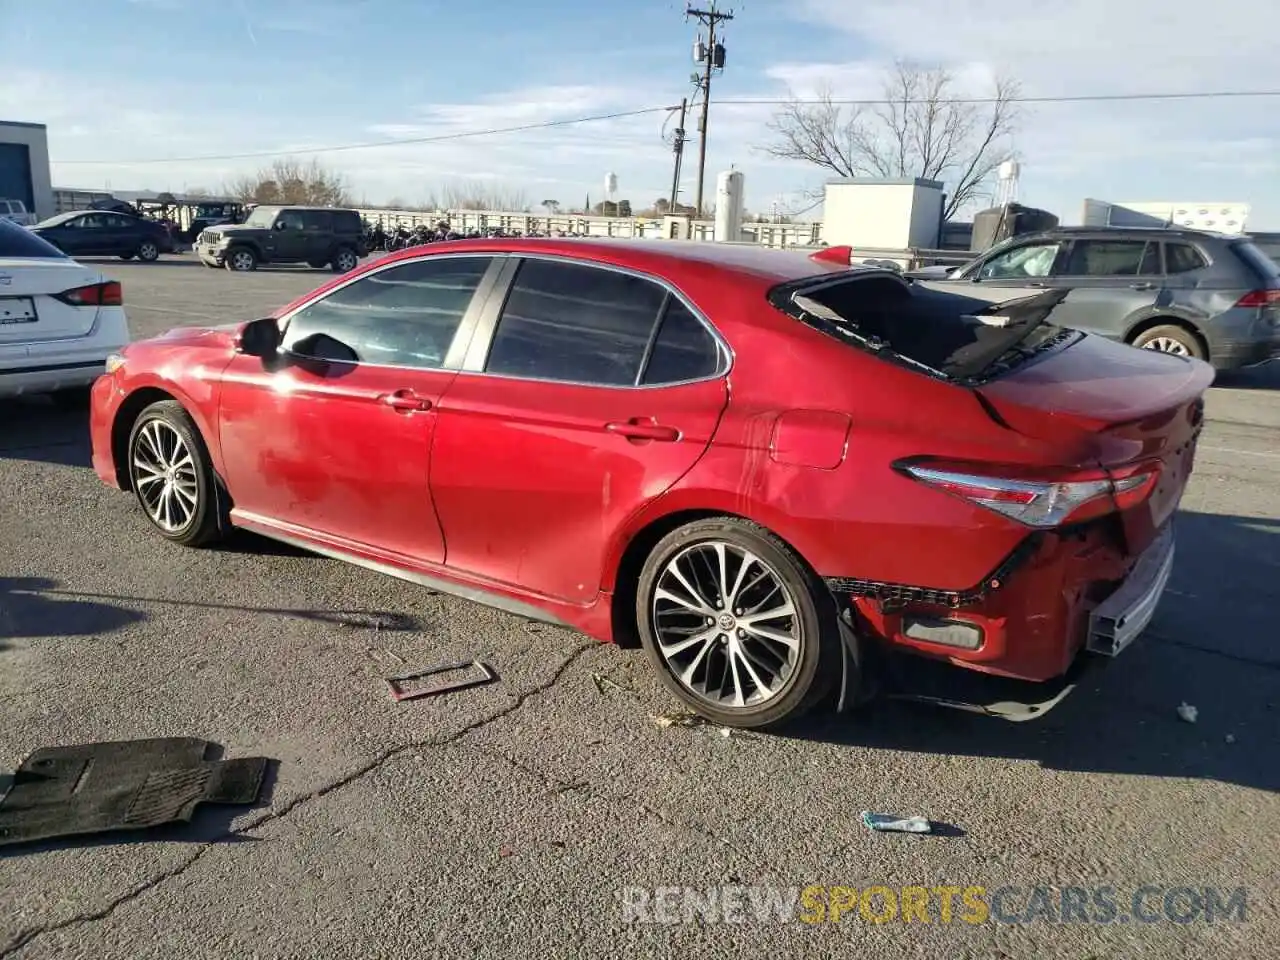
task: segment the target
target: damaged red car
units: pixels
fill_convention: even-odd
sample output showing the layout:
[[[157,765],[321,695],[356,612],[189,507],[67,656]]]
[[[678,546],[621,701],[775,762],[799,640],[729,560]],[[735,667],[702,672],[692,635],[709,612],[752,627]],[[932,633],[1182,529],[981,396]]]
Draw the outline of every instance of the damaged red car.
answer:
[[[571,626],[601,640],[642,644],[664,684],[693,711],[728,727],[765,727],[794,719],[821,701],[859,702],[878,689],[1023,719],[1060,700],[1086,664],[1111,660],[1145,629],[1165,588],[1174,556],[1173,517],[1191,471],[1211,367],[1195,360],[1128,347],[1054,323],[1066,291],[996,305],[875,268],[851,267],[847,248],[812,253],[686,242],[499,238],[417,247],[356,269],[266,318],[224,326],[181,328],[125,348],[92,390],[93,467],[104,482],[132,492],[151,524],[165,539],[194,547],[240,528],[519,614]]]

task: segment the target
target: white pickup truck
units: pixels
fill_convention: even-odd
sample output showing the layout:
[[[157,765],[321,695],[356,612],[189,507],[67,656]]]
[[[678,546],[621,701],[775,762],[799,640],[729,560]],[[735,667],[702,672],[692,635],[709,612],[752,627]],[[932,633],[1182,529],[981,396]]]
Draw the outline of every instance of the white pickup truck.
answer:
[[[9,220],[23,226],[32,226],[37,222],[35,216],[27,210],[23,201],[19,200],[0,198],[0,219]]]

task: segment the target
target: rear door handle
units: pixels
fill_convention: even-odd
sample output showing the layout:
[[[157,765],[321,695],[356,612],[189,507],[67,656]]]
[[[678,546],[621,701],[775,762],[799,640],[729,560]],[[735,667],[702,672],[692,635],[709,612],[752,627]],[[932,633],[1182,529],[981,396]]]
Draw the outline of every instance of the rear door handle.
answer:
[[[606,423],[605,429],[609,432],[625,437],[630,440],[639,440],[673,442],[680,439],[680,431],[674,428],[658,424],[650,419],[633,418],[627,421]]]
[[[1148,282],[1134,282],[1129,285],[1131,289],[1138,290],[1150,290],[1155,288],[1154,283]]]
[[[410,412],[426,411],[432,407],[431,401],[418,395],[409,389],[402,389],[391,393],[382,395],[378,398],[379,402],[397,411]]]

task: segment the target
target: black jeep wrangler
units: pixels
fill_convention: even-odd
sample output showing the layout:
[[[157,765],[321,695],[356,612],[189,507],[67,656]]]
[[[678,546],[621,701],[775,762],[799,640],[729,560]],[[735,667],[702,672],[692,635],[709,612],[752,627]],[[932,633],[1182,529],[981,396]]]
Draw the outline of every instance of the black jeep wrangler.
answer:
[[[194,249],[202,262],[211,267],[224,266],[229,270],[241,272],[255,270],[260,263],[306,263],[315,269],[329,265],[335,272],[344,273],[354,268],[367,252],[362,220],[356,210],[330,208],[264,205],[255,207],[242,224],[222,224],[204,229],[195,240]]]

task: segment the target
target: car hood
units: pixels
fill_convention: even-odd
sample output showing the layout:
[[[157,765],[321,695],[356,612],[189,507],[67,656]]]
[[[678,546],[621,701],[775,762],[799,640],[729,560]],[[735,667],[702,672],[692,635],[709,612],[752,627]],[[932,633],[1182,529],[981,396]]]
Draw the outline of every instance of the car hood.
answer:
[[[167,347],[179,346],[204,347],[219,349],[234,349],[241,330],[247,321],[238,321],[220,325],[184,326],[172,328],[164,333],[143,342],[162,344]]]
[[[253,235],[264,234],[268,232],[265,228],[235,224],[222,223],[211,225],[207,228],[209,232],[230,235]]]

